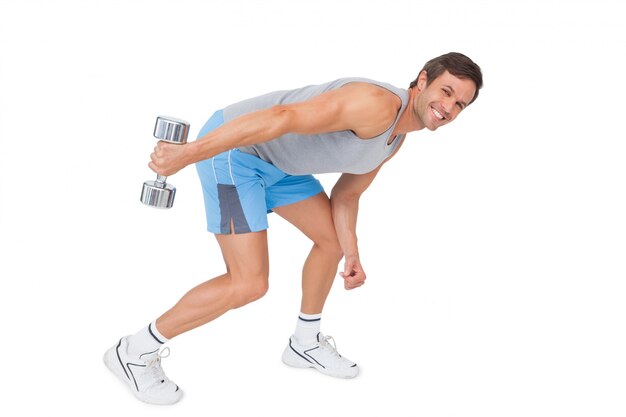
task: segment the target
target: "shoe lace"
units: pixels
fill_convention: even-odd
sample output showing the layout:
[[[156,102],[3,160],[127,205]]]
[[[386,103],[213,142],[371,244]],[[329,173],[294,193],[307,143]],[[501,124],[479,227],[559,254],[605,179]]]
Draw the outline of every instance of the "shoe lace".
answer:
[[[321,335],[320,333],[321,338],[320,342],[320,346],[322,346],[329,350],[334,357],[340,358],[341,356],[338,352],[337,350],[336,343],[335,339],[331,336]]]
[[[161,366],[161,359],[169,357],[170,353],[169,347],[165,347],[165,348],[150,358],[146,362],[146,371],[150,374],[151,378],[160,383],[162,383],[168,380]]]

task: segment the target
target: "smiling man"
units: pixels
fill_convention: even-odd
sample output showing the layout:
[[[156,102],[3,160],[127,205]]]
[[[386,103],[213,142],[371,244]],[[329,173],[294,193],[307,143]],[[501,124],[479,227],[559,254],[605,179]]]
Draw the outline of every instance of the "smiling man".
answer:
[[[295,331],[288,341],[282,357],[284,364],[301,368],[314,368],[327,375],[344,378],[354,378],[360,370],[355,363],[338,354],[332,338],[320,332],[321,314],[340,262],[344,257],[342,276],[346,290],[364,285],[366,274],[359,255],[356,230],[359,199],[387,161],[398,152],[408,132],[424,129],[434,130],[452,121],[477,98],[482,82],[482,71],[472,60],[460,53],[450,53],[429,60],[407,91],[382,82],[360,78],[346,78],[292,90],[277,91],[230,105],[216,112],[202,128],[196,141],[181,146],[159,142],[151,156],[150,168],[160,175],[169,176],[191,164],[196,164],[203,190],[208,228],[215,235],[224,259],[226,272],[193,288],[174,306],[137,333],[122,338],[105,353],[105,363],[143,401],[158,404],[170,404],[179,400],[183,392],[162,372],[160,348],[171,338],[210,322],[228,311],[245,305],[262,297],[268,289],[269,263],[267,236],[267,215],[271,210],[290,222],[312,241],[313,246],[302,271],[302,300]],[[342,172],[329,197],[313,174]]]

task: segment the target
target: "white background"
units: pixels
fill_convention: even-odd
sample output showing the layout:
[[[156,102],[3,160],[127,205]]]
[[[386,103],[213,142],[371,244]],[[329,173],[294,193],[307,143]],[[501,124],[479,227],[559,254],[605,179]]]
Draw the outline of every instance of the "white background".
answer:
[[[0,414],[15,416],[83,412],[87,415],[282,416],[626,416],[626,236],[626,145],[623,126],[625,99],[626,8],[621,0],[544,1],[286,1],[1,1],[0,13]],[[253,95],[351,76],[370,77],[406,88],[427,59],[451,51],[462,51],[484,68],[485,85],[478,100],[449,127],[410,134],[402,152],[384,169],[362,199],[359,226],[361,256],[369,279],[363,288],[347,293],[338,279],[325,310],[322,330],[337,337],[339,351],[360,364],[363,374],[348,382],[284,366],[279,357],[294,327],[299,305],[299,273],[310,244],[275,214],[270,219],[271,283],[267,297],[169,343],[173,354],[165,362],[166,372],[187,392],[182,402],[170,408],[140,404],[102,365],[101,354],[121,336],[138,330],[171,306],[189,288],[224,271],[218,247],[206,230],[201,195],[194,168],[188,168],[169,179],[179,191],[172,211],[151,210],[138,202],[142,182],[155,176],[147,167],[155,116],[164,114],[189,120],[193,138],[214,110]],[[329,191],[336,175],[320,176]]]

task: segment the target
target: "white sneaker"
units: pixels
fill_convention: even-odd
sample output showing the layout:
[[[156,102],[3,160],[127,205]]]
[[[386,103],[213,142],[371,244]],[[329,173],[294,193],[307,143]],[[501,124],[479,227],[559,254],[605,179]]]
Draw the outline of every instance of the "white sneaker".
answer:
[[[341,356],[337,351],[334,339],[330,336],[325,336],[321,333],[317,334],[317,342],[308,346],[299,345],[293,336],[289,338],[289,343],[282,355],[282,361],[289,366],[301,368],[314,368],[327,375],[343,378],[353,378],[357,376],[359,372],[358,366],[353,362]]]
[[[152,404],[168,405],[176,403],[182,396],[182,392],[177,385],[166,377],[161,366],[161,359],[169,356],[169,348],[144,354],[138,357],[131,357],[127,351],[128,344],[127,337],[123,337],[118,344],[110,348],[104,355],[104,363],[114,374],[128,385],[133,393],[140,400]]]

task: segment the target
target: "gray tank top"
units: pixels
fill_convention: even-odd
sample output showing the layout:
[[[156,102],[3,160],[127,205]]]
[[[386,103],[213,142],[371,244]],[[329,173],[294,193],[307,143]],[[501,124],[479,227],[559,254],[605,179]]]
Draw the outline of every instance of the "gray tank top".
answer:
[[[408,104],[408,91],[388,84],[363,78],[343,78],[325,84],[309,86],[293,90],[277,91],[236,103],[224,108],[223,113],[225,123],[241,115],[280,104],[286,104],[304,101],[325,92],[339,88],[351,82],[365,82],[380,86],[396,94],[403,103],[394,122],[385,132],[371,139],[360,139],[351,131],[341,131],[318,134],[303,134],[289,133],[264,143],[239,147],[240,151],[257,156],[267,162],[271,163],[288,174],[295,175],[330,173],[341,173],[362,174],[375,170],[399,145],[406,135],[398,135],[390,146],[387,143],[400,115]]]

